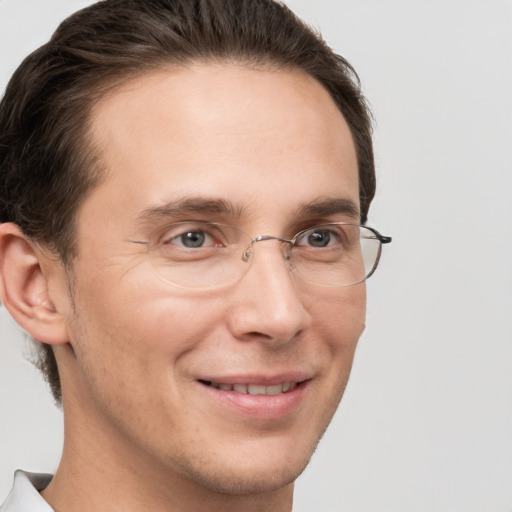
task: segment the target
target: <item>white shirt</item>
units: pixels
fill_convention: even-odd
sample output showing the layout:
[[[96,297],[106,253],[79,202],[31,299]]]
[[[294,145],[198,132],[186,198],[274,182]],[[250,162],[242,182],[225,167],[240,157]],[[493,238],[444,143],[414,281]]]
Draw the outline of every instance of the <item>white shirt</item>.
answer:
[[[55,512],[38,492],[42,490],[51,482],[52,475],[47,474],[31,473],[18,470],[14,476],[14,484],[12,489],[4,504],[0,506],[0,512]]]

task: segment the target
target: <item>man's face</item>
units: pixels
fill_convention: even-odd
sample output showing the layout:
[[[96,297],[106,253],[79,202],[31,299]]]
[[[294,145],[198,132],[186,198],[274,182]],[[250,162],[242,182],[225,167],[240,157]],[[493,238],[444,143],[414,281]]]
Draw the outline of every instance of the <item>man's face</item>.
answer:
[[[87,198],[78,213],[78,253],[72,276],[73,307],[69,307],[67,326],[74,355],[62,372],[67,422],[84,435],[79,439],[98,459],[124,461],[126,465],[185,478],[221,492],[244,493],[276,489],[293,481],[301,473],[338,405],[347,382],[357,341],[365,325],[365,284],[342,288],[328,288],[305,283],[289,272],[278,241],[257,242],[251,268],[236,284],[214,289],[191,289],[170,285],[156,274],[147,254],[147,246],[129,241],[148,239],[152,233],[170,223],[182,221],[210,221],[231,224],[254,236],[267,235],[289,238],[302,229],[325,222],[358,221],[351,212],[306,208],[314,203],[340,198],[359,206],[357,162],[349,129],[329,95],[315,80],[296,71],[264,71],[236,65],[196,65],[184,70],[163,70],[131,81],[105,98],[94,108],[92,132],[106,166],[106,179]],[[271,393],[255,396],[236,391],[248,386],[249,391],[272,385]],[[168,212],[148,216],[143,213],[169,204]],[[232,207],[212,211],[211,200]],[[291,391],[279,392],[282,383],[291,384]],[[227,389],[214,388],[210,383],[224,384]]]

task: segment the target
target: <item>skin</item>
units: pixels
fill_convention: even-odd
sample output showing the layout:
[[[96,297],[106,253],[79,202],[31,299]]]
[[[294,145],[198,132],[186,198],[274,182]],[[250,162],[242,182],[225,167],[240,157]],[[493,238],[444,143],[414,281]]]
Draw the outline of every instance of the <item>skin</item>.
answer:
[[[78,255],[70,273],[41,249],[27,243],[24,250],[36,254],[40,276],[31,301],[53,319],[46,335],[33,326],[31,333],[54,345],[62,379],[65,437],[63,457],[55,478],[42,495],[58,511],[93,510],[154,511],[291,511],[294,479],[303,471],[342,397],[365,320],[365,284],[342,288],[326,288],[299,281],[288,269],[277,241],[257,243],[251,268],[236,284],[213,290],[194,290],[172,286],[160,279],[148,260],[146,247],[129,240],[146,240],[155,229],[179,220],[212,220],[236,225],[252,236],[271,235],[289,238],[301,229],[323,222],[359,221],[352,211],[298,214],[300,208],[321,200],[342,198],[359,207],[357,163],[349,128],[327,92],[314,79],[297,71],[273,71],[232,64],[196,64],[185,69],[165,69],[134,79],[101,100],[94,109],[92,131],[106,169],[106,178],[87,198],[77,214]],[[199,380],[204,377],[253,382],[279,376],[299,375],[307,381],[294,408],[278,417],[268,417],[264,404],[252,415],[217,400]],[[142,212],[178,198],[219,199],[234,205],[234,212],[189,211],[138,221]]]

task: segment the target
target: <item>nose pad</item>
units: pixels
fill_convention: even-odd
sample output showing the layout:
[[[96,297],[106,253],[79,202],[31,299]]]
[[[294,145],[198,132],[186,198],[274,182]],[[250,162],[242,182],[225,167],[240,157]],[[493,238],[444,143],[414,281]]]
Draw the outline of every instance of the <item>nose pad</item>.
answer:
[[[242,256],[242,261],[246,263],[250,263],[253,257],[254,251],[253,247],[253,243],[252,240],[250,244],[245,251]]]

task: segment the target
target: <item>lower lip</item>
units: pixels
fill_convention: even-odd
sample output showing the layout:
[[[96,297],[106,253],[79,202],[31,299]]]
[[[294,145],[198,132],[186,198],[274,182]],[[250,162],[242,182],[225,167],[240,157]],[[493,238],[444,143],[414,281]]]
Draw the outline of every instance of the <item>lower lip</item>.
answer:
[[[199,383],[209,395],[211,397],[237,413],[244,416],[256,419],[269,420],[275,420],[283,418],[299,408],[304,399],[306,390],[310,381],[305,381],[298,384],[296,388],[290,391],[276,395],[253,395],[223,390],[210,386]]]

